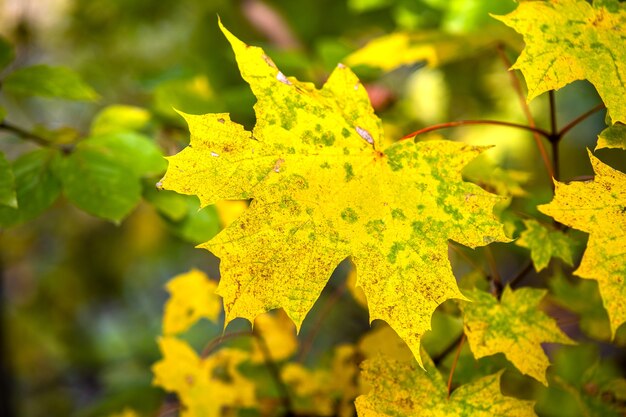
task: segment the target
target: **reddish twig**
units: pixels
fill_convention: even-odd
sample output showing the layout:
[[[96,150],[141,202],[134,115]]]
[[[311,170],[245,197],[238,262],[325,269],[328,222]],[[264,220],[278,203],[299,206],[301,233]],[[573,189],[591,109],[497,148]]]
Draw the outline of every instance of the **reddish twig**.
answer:
[[[533,117],[523,92],[521,84],[515,72],[511,71],[508,71],[511,81],[511,83],[518,97],[522,109],[530,127],[537,127]],[[551,180],[554,175],[553,169],[546,149],[541,140],[540,134],[537,132],[532,132],[536,144],[545,167]],[[505,53],[503,45],[498,45],[497,50],[500,58],[508,70],[512,65]],[[552,181],[550,182],[553,187]]]
[[[542,129],[538,128],[510,122],[490,120],[462,120],[460,121],[447,122],[426,127],[411,133],[403,137],[402,139],[406,139],[419,136],[419,135],[437,130],[467,125],[494,125],[510,127],[535,132],[547,138],[550,138],[550,133]]]
[[[448,397],[449,398],[451,393],[451,389],[453,376],[458,362],[461,350],[465,340],[465,336],[464,333],[459,342],[456,354],[452,364],[447,383]]]

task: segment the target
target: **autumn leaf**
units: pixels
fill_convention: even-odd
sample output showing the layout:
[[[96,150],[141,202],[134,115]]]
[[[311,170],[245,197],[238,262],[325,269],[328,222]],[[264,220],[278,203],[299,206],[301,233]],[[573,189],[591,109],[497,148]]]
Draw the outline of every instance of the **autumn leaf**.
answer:
[[[183,406],[182,417],[218,417],[222,415],[222,409],[226,407],[235,407],[242,408],[256,406],[255,385],[244,377],[237,369],[239,365],[249,359],[249,353],[240,350],[224,348],[206,358],[202,359],[184,342],[173,337],[164,337],[159,340],[159,345],[163,355],[163,359],[153,365],[154,380],[153,384],[177,394]]]
[[[539,271],[547,267],[552,257],[557,257],[563,260],[567,264],[571,266],[573,263],[573,253],[575,242],[569,237],[559,230],[551,230],[535,220],[524,220],[524,224],[526,228],[521,234],[519,239],[515,243],[520,246],[531,250],[531,258],[536,270]]]
[[[432,417],[459,417],[463,416],[482,417],[524,417],[535,416],[532,402],[504,396],[500,393],[500,379],[502,372],[487,376],[459,387],[448,396],[447,388],[439,372],[428,356],[424,355],[424,365],[427,372],[420,372],[415,362],[399,361],[382,356],[367,360],[362,365],[362,379],[372,389],[368,394],[358,397],[355,403],[359,417],[409,416]]]
[[[477,359],[498,353],[503,353],[521,372],[531,376],[547,386],[545,374],[549,361],[542,348],[540,343],[561,343],[566,344],[573,343],[558,327],[554,321],[540,310],[539,304],[542,298],[546,295],[548,291],[529,288],[521,288],[513,292],[509,287],[505,287],[500,302],[491,294],[479,290],[465,291],[472,301],[462,303],[461,308],[464,314],[464,322],[465,332],[471,349]]]
[[[494,16],[524,36],[526,47],[512,68],[522,70],[528,86],[528,101],[549,90],[556,90],[576,80],[586,79],[594,85],[606,106],[613,122],[626,122],[626,49],[623,45],[626,37],[626,9],[623,3],[618,3],[617,0],[595,1],[593,5],[583,0],[554,0],[544,1],[520,2],[516,10],[506,16]]]
[[[595,174],[595,180],[584,182],[574,182],[567,184],[555,181],[555,198],[548,204],[539,206],[538,209],[543,213],[566,225],[589,233],[589,240],[580,265],[574,274],[584,278],[597,279],[604,305],[609,315],[612,337],[620,325],[626,321],[626,226],[626,174],[618,171],[603,163],[588,151]]]
[[[193,269],[186,273],[175,276],[166,284],[166,288],[171,295],[169,299],[166,303],[163,318],[163,331],[164,335],[174,335],[185,331],[201,318],[206,318],[211,321],[216,322],[222,309],[221,298],[215,294],[217,283],[211,280],[202,272],[196,269]]]
[[[161,187],[200,197],[202,207],[223,199],[253,199],[247,211],[214,239],[202,245],[220,258],[222,275],[217,292],[224,298],[227,323],[239,316],[253,321],[256,316],[271,309],[282,307],[299,328],[336,266],[350,255],[358,271],[357,285],[364,289],[370,309],[370,319],[382,319],[390,324],[419,356],[420,337],[430,328],[430,316],[438,305],[450,298],[463,298],[456,284],[447,256],[449,238],[472,248],[507,239],[492,212],[494,206],[501,198],[463,181],[460,172],[467,163],[485,149],[448,141],[413,142],[404,140],[381,150],[381,122],[374,114],[365,90],[353,73],[342,64],[337,67],[321,90],[282,74],[260,48],[248,46],[222,27],[235,52],[242,75],[258,99],[255,109],[258,120],[252,132],[231,121],[228,114],[184,115],[191,132],[191,145],[169,160],[169,167]]]

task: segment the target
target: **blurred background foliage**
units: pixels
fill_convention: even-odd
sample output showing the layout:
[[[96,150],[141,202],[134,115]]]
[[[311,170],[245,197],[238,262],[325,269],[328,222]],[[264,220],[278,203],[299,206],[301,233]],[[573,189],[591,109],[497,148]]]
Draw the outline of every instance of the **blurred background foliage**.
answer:
[[[237,206],[209,207],[198,212],[197,200],[155,190],[165,166],[158,160],[142,161],[143,172],[133,172],[132,164],[118,167],[121,182],[102,184],[102,194],[119,192],[128,204],[114,207],[89,196],[91,185],[63,176],[64,191],[45,175],[65,175],[62,166],[90,159],[100,146],[118,156],[132,147],[138,152],[171,155],[184,147],[189,139],[185,124],[174,109],[190,113],[230,112],[233,119],[249,127],[254,125],[253,96],[239,75],[232,52],[217,26],[218,16],[242,41],[263,47],[285,74],[321,85],[335,65],[375,37],[402,31],[431,36],[426,44],[449,58],[435,63],[422,58],[389,72],[362,65],[354,68],[365,83],[391,142],[424,126],[459,119],[495,119],[526,123],[502,59],[493,44],[461,53],[456,43],[450,52],[448,39],[470,39],[504,28],[487,13],[505,14],[516,6],[506,0],[0,0],[0,33],[13,48],[15,57],[1,72],[0,119],[44,139],[42,144],[8,128],[0,131],[0,149],[13,166],[19,196],[19,169],[28,171],[34,149],[50,148],[51,171],[34,178],[32,187],[46,187],[38,204],[25,212],[6,206],[0,207],[0,265],[2,288],[2,338],[3,384],[0,396],[5,408],[20,416],[69,415],[88,416],[103,415],[130,406],[148,415],[157,415],[167,397],[161,390],[151,387],[150,365],[160,357],[155,340],[159,333],[167,279],[194,266],[218,278],[218,259],[192,246],[209,239],[242,208]],[[515,212],[537,214],[535,206],[551,199],[549,183],[533,140],[527,132],[492,126],[476,126],[444,131],[447,138],[497,146],[478,162],[485,187],[498,188],[497,176],[485,166],[525,172],[522,193],[510,192],[521,178],[504,174],[499,184],[512,196],[510,229],[514,235],[521,227]],[[559,349],[552,372],[561,376],[565,389],[532,387],[545,415],[558,415],[562,400],[582,391],[577,403],[601,401],[590,387],[605,374],[615,374],[624,352],[606,343]],[[308,357],[312,364],[338,343],[355,342],[368,328],[367,313],[342,289],[350,265],[342,263],[305,323],[300,338],[316,337]],[[597,288],[580,289],[580,284],[559,277],[552,279],[553,310],[569,334],[606,340],[607,317],[575,301],[597,292]],[[21,90],[11,73],[38,64],[70,68],[79,75],[80,92],[70,96]],[[597,133],[605,126],[602,112],[578,125],[562,144],[562,179],[592,174],[584,148],[594,146]],[[564,124],[601,101],[591,85],[579,81],[557,92],[558,120]],[[512,245],[492,245],[502,276],[513,276],[524,265],[529,253]],[[484,263],[484,253],[458,248],[449,254],[458,278],[473,273],[466,259]],[[457,374],[460,380],[469,380],[486,371],[464,350]],[[547,126],[549,117],[545,96],[530,104],[539,126]],[[514,60],[522,45],[516,34],[502,32],[509,60]],[[196,344],[202,346],[221,333],[219,327],[194,329]],[[624,163],[613,150],[601,150],[603,160],[623,171]],[[529,271],[527,282],[545,282],[546,276]],[[440,342],[428,345],[435,353],[445,346],[442,326]],[[511,384],[529,385],[514,374]],[[583,415],[575,404],[570,415]],[[40,76],[43,85],[51,74]]]

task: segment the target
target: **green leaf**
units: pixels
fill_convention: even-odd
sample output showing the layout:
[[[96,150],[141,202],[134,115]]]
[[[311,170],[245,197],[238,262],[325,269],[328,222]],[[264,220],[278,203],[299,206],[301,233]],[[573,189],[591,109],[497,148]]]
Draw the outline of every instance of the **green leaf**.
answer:
[[[166,220],[171,231],[180,238],[195,244],[199,244],[213,238],[220,230],[220,223],[218,214],[214,206],[203,207],[200,211],[198,201],[194,198],[187,199],[187,214],[181,221],[168,221]]]
[[[15,188],[15,179],[10,164],[6,159],[4,153],[0,152],[0,206],[8,206],[13,208],[17,208],[17,200]]]
[[[612,1],[594,2],[593,6],[584,0],[560,0],[558,1],[531,1],[521,2],[515,11],[505,16],[495,16],[500,20],[524,36],[526,47],[512,68],[522,70],[528,86],[528,101],[549,90],[556,90],[576,80],[588,79],[596,88],[614,122],[626,122],[626,48],[623,43],[626,36],[626,8],[623,3]]]
[[[35,218],[50,206],[57,199],[61,190],[60,183],[53,173],[51,168],[58,155],[56,151],[48,149],[42,149],[22,155],[12,165],[16,188],[17,208],[5,207],[0,207],[0,226],[12,226]]]
[[[103,108],[95,117],[91,126],[91,135],[98,135],[123,131],[137,131],[145,127],[150,120],[151,116],[147,110],[139,107],[124,105],[113,105]]]
[[[0,36],[0,71],[2,70],[13,61],[14,57],[14,49],[12,44],[7,41],[7,40]]]
[[[597,145],[595,149],[596,150],[604,148],[618,148],[626,150],[626,125],[622,123],[616,123],[616,124],[605,129],[598,135]]]
[[[149,138],[143,135],[132,132],[116,132],[88,138],[82,143],[88,143],[92,146],[104,149],[109,153],[115,156],[119,164],[124,166],[132,171],[134,176],[139,177],[154,176],[162,174],[168,166],[160,148]]]
[[[126,216],[141,199],[141,177],[147,175],[155,175],[163,172],[165,163],[158,148],[147,138],[141,135],[129,132],[104,135],[90,138],[78,144],[73,153],[66,158],[60,166],[59,175],[62,180],[67,198],[80,208],[91,214],[117,222]]]
[[[552,257],[557,257],[561,259],[568,265],[573,265],[573,253],[576,242],[559,230],[551,230],[541,224],[535,220],[524,220],[525,230],[516,242],[516,245],[530,249],[532,262],[538,272],[547,267]]]
[[[2,122],[6,116],[6,109],[4,107],[0,106],[0,122]]]
[[[99,95],[74,71],[63,67],[55,67],[44,65],[37,65],[17,70],[8,75],[3,82],[3,88],[8,92],[16,94],[39,96],[72,100],[91,101],[95,101],[99,99]]]
[[[157,211],[171,221],[178,221],[183,219],[189,212],[189,201],[192,200],[198,201],[192,196],[188,196],[167,190],[158,190],[154,183],[144,183],[144,188],[143,195],[144,199],[153,205]]]

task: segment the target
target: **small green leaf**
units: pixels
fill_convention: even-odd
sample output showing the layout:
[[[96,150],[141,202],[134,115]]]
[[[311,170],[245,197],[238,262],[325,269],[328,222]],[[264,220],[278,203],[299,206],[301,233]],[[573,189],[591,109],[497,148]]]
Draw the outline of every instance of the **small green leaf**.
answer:
[[[133,170],[118,160],[118,155],[106,147],[87,140],[78,145],[73,153],[58,166],[58,173],[63,183],[64,192],[69,201],[90,214],[117,222],[123,218],[139,203],[141,196],[141,185]]]
[[[4,206],[8,206],[13,208],[17,208],[17,200],[15,188],[15,179],[10,164],[6,159],[4,153],[0,152],[0,205]]]
[[[0,225],[6,227],[27,221],[36,217],[49,207],[57,198],[61,190],[60,183],[51,170],[54,161],[58,156],[57,150],[41,149],[23,155],[15,161],[12,166],[15,180],[17,202],[18,208],[0,207]]]
[[[96,115],[91,126],[91,135],[98,135],[123,131],[137,131],[145,127],[151,117],[150,113],[143,108],[125,105],[113,105],[105,108]]]
[[[562,232],[557,230],[551,230],[541,224],[535,220],[524,220],[525,230],[515,244],[531,250],[531,258],[536,270],[539,271],[547,267],[552,257],[557,257],[563,260],[567,264],[571,266],[573,262],[574,247],[576,242]]]
[[[91,101],[95,101],[99,99],[99,95],[74,71],[63,67],[53,67],[45,65],[37,65],[17,70],[8,75],[4,81],[3,86],[6,91],[16,94],[31,95],[72,100]]]
[[[0,122],[2,122],[6,116],[6,109],[4,107],[0,106]]]
[[[606,148],[618,148],[626,150],[626,125],[622,123],[617,123],[603,130],[598,136],[597,146],[596,146],[595,150]]]
[[[60,166],[60,175],[67,198],[73,203],[90,214],[117,222],[126,216],[141,199],[141,177],[162,173],[165,168],[165,161],[158,147],[147,137],[131,132],[119,132],[89,138],[80,143],[72,154],[66,158]]]
[[[2,70],[13,61],[14,57],[14,49],[12,45],[7,40],[0,36],[0,71]]]

